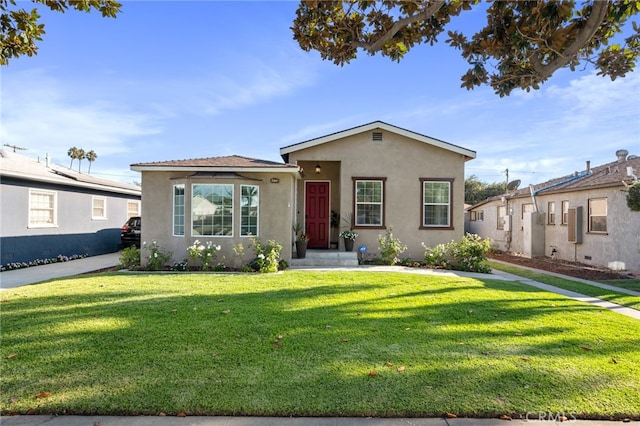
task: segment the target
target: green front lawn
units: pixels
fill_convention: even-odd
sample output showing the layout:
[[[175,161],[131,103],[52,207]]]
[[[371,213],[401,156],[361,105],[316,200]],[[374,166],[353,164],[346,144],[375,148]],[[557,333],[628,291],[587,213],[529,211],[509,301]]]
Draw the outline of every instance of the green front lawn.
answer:
[[[4,413],[147,414],[317,416],[440,416],[448,412],[463,416],[525,416],[529,413],[562,413],[571,418],[640,418],[640,321],[520,284],[494,280],[391,273],[288,271],[282,274],[255,275],[183,274],[113,274],[78,277],[1,292],[0,412]]]

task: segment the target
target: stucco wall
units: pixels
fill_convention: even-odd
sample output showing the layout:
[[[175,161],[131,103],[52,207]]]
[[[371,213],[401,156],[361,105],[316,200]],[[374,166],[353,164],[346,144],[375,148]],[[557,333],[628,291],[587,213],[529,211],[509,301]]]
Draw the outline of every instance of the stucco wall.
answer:
[[[545,214],[544,239],[544,254],[549,257],[553,246],[557,251],[556,256],[561,259],[597,266],[612,267],[623,263],[626,270],[640,271],[640,212],[631,212],[626,203],[626,194],[621,187],[614,187],[570,192],[545,194],[536,196],[536,203],[539,211]],[[505,232],[496,229],[497,219],[497,206],[501,205],[501,201],[493,201],[472,210],[484,210],[484,222],[470,221],[468,227],[469,231],[494,240],[494,247],[501,250],[520,253],[524,251],[521,226],[521,209],[523,203],[531,203],[531,197],[510,200],[509,205],[513,207],[513,228],[511,245],[504,238]],[[562,224],[562,201],[568,201],[570,208],[583,206],[583,223],[582,244],[575,244],[568,241],[568,227]],[[607,233],[588,233],[588,200],[595,198],[607,198]],[[548,204],[551,200],[555,203],[556,220],[554,225],[547,223]]]
[[[165,172],[143,171],[142,176],[143,193],[142,200],[142,241],[150,244],[154,241],[165,250],[172,252],[172,263],[181,261],[187,257],[187,248],[197,240],[205,244],[209,241],[222,247],[217,259],[230,266],[239,265],[241,261],[234,255],[233,247],[240,242],[245,249],[244,262],[253,260],[252,238],[239,236],[240,222],[240,185],[257,185],[259,189],[259,240],[265,243],[269,240],[274,240],[283,245],[281,257],[289,262],[291,258],[292,246],[292,219],[294,192],[294,175],[285,173],[241,173],[246,179],[184,178],[191,173],[179,172]],[[192,236],[191,227],[191,196],[193,184],[234,184],[234,195],[233,236]],[[173,185],[185,184],[185,236],[173,236]],[[143,249],[143,259],[149,253]],[[278,183],[272,183],[271,178],[278,179]]]
[[[332,195],[339,191],[339,212],[344,219],[353,213],[353,177],[368,178],[386,178],[385,189],[385,224],[387,229],[392,228],[394,235],[410,248],[401,256],[420,260],[425,252],[421,242],[431,246],[462,238],[464,225],[464,157],[460,154],[389,132],[383,131],[383,141],[373,141],[370,131],[290,153],[289,162],[295,164],[310,164],[332,162],[339,162],[339,178],[324,177],[331,180]],[[452,229],[441,230],[431,229],[420,229],[422,204],[420,178],[452,178],[453,197],[451,207],[453,212]],[[358,238],[354,247],[365,244],[371,257],[378,253],[378,235],[384,233],[385,229],[373,229],[357,228]],[[302,180],[298,188],[298,210],[304,213],[304,207],[300,205],[304,192]],[[305,167],[306,179],[322,179]],[[347,229],[346,223],[342,222],[339,230]]]

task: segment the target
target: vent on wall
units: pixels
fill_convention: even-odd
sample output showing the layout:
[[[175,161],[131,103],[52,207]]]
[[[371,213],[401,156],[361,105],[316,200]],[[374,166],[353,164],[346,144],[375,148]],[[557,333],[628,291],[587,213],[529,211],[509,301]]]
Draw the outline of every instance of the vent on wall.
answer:
[[[372,141],[381,141],[383,140],[383,136],[382,132],[373,132],[372,135]]]

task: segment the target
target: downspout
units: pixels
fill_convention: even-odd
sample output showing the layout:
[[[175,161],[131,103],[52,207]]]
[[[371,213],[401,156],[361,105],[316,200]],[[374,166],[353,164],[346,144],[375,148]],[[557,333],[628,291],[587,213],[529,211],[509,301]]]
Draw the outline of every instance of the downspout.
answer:
[[[534,206],[534,212],[538,212],[537,203],[536,204],[535,194],[538,192],[533,190],[533,185],[530,184],[529,186],[531,199]]]

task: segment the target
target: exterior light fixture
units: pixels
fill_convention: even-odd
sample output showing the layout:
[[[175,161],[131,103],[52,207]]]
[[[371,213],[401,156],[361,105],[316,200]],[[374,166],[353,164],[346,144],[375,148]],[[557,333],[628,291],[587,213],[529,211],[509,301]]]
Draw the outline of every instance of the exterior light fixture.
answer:
[[[321,167],[321,166],[318,162],[315,166],[315,172],[316,174],[320,174],[322,170]]]

